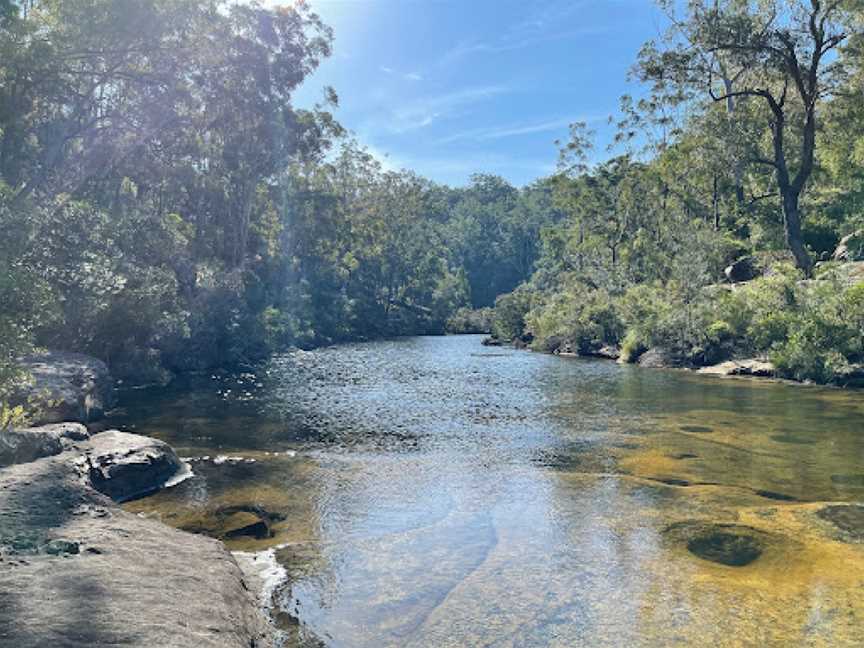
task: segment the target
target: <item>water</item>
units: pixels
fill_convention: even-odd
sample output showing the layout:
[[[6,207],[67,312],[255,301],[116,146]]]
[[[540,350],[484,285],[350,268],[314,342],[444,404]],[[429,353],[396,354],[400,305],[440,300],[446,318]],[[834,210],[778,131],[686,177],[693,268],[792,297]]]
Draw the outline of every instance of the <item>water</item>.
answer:
[[[864,511],[854,504],[864,500],[864,394],[736,379],[729,380],[480,346],[477,336],[405,339],[286,354],[249,374],[205,376],[170,388],[129,393],[110,423],[166,440],[191,460],[196,478],[127,507],[179,527],[223,538],[232,550],[257,551],[272,548],[287,573],[273,594],[274,615],[286,646],[430,647],[457,646],[769,646],[773,645],[856,646],[864,644]]]

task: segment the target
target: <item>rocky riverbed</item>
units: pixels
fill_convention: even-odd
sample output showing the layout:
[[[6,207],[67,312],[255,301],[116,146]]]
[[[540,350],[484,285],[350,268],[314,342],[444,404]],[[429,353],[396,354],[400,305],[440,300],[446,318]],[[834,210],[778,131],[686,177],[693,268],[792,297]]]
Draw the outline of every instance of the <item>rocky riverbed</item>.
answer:
[[[0,442],[0,645],[19,648],[112,646],[252,648],[270,645],[270,632],[259,603],[236,561],[220,541],[179,531],[155,521],[121,510],[117,503],[154,492],[188,476],[188,468],[165,442],[112,430],[91,436],[82,424],[69,423],[3,433]]]

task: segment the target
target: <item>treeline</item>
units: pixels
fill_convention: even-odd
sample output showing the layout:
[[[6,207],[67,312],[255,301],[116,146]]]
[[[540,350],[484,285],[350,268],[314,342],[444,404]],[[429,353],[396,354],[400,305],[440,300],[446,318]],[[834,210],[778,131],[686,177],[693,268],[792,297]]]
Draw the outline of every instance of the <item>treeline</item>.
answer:
[[[107,360],[116,376],[136,383],[163,380],[172,373],[254,361],[281,349],[400,334],[483,331],[493,324],[500,337],[532,339],[538,348],[570,347],[583,352],[614,345],[634,360],[646,348],[661,348],[677,364],[701,364],[742,354],[771,356],[785,375],[827,381],[850,372],[862,359],[862,299],[847,270],[825,263],[844,236],[847,260],[864,255],[864,178],[864,75],[861,2],[804,0],[692,2],[680,16],[674,2],[659,2],[671,17],[667,37],[644,47],[633,71],[648,93],[639,100],[623,98],[614,158],[593,167],[592,134],[580,123],[561,146],[560,173],[519,190],[496,176],[477,175],[465,189],[440,186],[407,171],[388,171],[346,133],[329,112],[338,98],[329,90],[317,106],[295,107],[291,95],[331,51],[333,33],[304,2],[276,9],[224,0],[0,0],[0,317],[0,390],[16,377],[16,359],[34,347],[79,351]],[[744,290],[717,287],[731,263],[733,278],[759,277]]]
[[[864,377],[864,289],[862,268],[843,261],[864,260],[864,11],[862,3],[809,0],[690,2],[681,14],[678,3],[660,0],[671,24],[665,38],[645,45],[632,71],[649,92],[641,101],[623,98],[616,145],[622,155],[588,168],[593,136],[582,123],[573,126],[570,140],[561,144],[561,172],[554,181],[553,201],[568,216],[558,224],[544,228],[537,270],[529,282],[497,300],[495,330],[502,339],[522,338],[540,349],[595,353],[604,347],[619,348],[625,360],[636,361],[648,348],[667,365],[700,366],[738,357],[769,357],[781,376],[845,384],[851,376]],[[743,280],[753,281],[738,286],[722,285]]]
[[[496,296],[529,279],[538,252],[541,227],[561,216],[551,205],[552,185],[543,182],[520,191],[493,176],[477,176],[467,189],[438,186],[411,173],[388,171],[351,139],[329,113],[338,98],[330,91],[319,105],[302,109],[292,104],[292,93],[331,51],[332,33],[303,1],[272,10],[260,4],[207,0],[3,0],[0,4],[0,272],[0,386],[15,378],[16,358],[34,347],[78,351],[106,360],[116,376],[137,383],[164,380],[170,373],[251,362],[279,349],[398,334],[443,332],[449,317],[459,308],[492,306]]]

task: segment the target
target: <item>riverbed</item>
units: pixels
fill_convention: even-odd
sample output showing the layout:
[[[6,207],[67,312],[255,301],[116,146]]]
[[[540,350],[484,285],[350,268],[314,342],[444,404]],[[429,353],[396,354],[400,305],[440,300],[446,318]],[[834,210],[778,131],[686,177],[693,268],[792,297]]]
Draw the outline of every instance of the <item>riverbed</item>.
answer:
[[[864,427],[864,393],[741,379],[725,379],[481,346],[479,336],[411,338],[291,352],[244,373],[215,373],[174,382],[170,387],[126,392],[109,424],[165,440],[191,463],[196,477],[125,508],[190,531],[221,537],[230,549],[273,557],[279,567],[272,594],[273,615],[285,646],[381,647],[508,646],[860,646],[864,642],[864,506]]]

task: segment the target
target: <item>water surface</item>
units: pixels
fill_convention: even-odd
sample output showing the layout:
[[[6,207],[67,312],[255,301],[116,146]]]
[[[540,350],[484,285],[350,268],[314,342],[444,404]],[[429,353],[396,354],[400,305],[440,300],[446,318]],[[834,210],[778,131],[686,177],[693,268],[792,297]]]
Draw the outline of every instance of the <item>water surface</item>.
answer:
[[[625,367],[607,361],[564,358],[481,346],[477,336],[402,339],[286,354],[247,374],[211,374],[163,389],[128,393],[111,423],[164,439],[192,460],[196,478],[127,507],[185,529],[221,537],[233,550],[258,551],[272,548],[287,574],[273,594],[274,613],[286,646],[430,647],[457,646],[864,646],[864,507],[864,399],[861,393]]]

